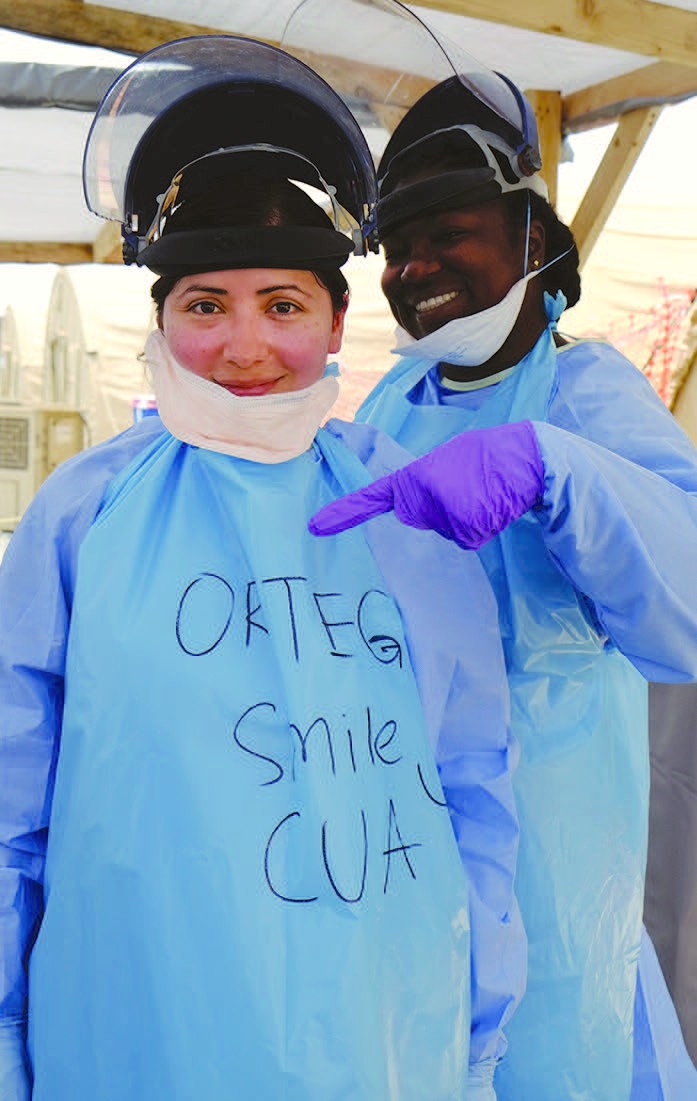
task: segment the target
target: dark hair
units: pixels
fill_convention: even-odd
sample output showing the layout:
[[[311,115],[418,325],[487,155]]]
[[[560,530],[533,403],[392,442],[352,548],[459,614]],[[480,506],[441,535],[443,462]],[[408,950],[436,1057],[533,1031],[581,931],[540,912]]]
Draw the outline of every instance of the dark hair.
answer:
[[[283,177],[247,172],[239,173],[212,180],[206,188],[187,195],[184,180],[172,212],[167,217],[162,234],[195,229],[241,226],[280,226],[333,228],[331,220],[306,192]],[[311,270],[318,282],[328,290],[334,312],[344,309],[349,292],[348,283],[338,266],[336,270],[320,271]],[[166,299],[182,276],[165,276],[159,277],[150,290],[160,316]]]
[[[579,301],[581,293],[581,281],[577,246],[570,228],[560,220],[550,203],[535,192],[526,189],[521,191],[506,193],[502,198],[512,235],[524,234],[528,215],[528,201],[530,205],[530,219],[541,221],[545,232],[545,264],[556,257],[562,257],[540,274],[539,279],[543,289],[554,295],[561,289],[567,300],[567,305],[569,309]]]

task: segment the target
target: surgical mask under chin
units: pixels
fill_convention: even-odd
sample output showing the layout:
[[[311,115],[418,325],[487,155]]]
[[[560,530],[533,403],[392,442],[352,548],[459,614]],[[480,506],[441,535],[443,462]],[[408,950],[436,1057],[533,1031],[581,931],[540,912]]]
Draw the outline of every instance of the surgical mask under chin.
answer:
[[[150,369],[160,417],[171,434],[185,443],[256,462],[274,464],[290,460],[308,450],[318,430],[339,395],[338,370],[335,364],[329,364],[322,379],[302,390],[258,396],[240,397],[184,368],[172,355],[162,332],[158,330],[148,336],[145,347],[145,356]]]
[[[503,299],[493,306],[474,314],[454,319],[432,333],[418,340],[409,340],[392,350],[404,357],[424,358],[435,363],[444,361],[459,366],[478,366],[488,361],[502,346],[512,331],[521,309],[529,280],[539,273],[534,270],[513,285]]]
[[[487,362],[502,346],[512,331],[521,310],[529,282],[570,251],[570,249],[539,268],[528,273],[513,285],[503,299],[491,307],[474,314],[454,319],[432,333],[418,340],[413,339],[402,328],[398,332],[398,346],[391,351],[402,356],[424,359],[434,363],[445,362],[455,365],[475,367]]]

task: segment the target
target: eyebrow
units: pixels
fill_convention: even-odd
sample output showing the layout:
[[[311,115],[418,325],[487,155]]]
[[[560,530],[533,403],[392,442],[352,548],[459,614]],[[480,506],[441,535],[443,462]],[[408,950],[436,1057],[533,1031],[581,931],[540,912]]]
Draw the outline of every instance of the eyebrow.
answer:
[[[223,288],[204,285],[193,284],[179,291],[183,295],[193,292],[200,293],[213,293],[221,295],[227,294],[227,291]]]
[[[294,291],[307,297],[309,293],[299,286],[291,283],[287,284],[272,285],[258,289],[255,293],[258,295],[262,295],[279,291]],[[226,296],[230,293],[224,288],[206,285],[192,284],[181,291],[182,295],[193,293],[208,293]]]
[[[291,283],[292,284],[283,284],[273,285],[264,288],[260,288],[256,293],[260,295],[280,291],[294,291],[308,297],[308,292],[299,286]]]

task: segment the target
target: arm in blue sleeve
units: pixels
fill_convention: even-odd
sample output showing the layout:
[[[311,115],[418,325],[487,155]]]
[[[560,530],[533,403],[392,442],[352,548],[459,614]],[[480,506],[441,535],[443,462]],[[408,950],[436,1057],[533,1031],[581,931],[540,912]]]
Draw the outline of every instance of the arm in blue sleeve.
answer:
[[[567,430],[543,423],[534,423],[545,468],[544,506],[537,512],[547,549],[563,573],[591,602],[601,627],[619,649],[649,681],[679,681],[697,678],[697,586],[693,567],[697,556],[697,455],[676,427],[674,447],[661,417],[656,417],[656,434],[644,433],[646,455],[641,452],[642,425],[634,423],[634,432],[625,443],[631,458]]]
[[[98,510],[107,482],[150,438],[145,432],[128,434],[83,454],[60,467],[40,490],[11,539],[0,567],[0,830],[0,1097],[5,1101],[24,1101],[30,1095],[30,1075],[25,1047],[27,995],[27,963],[43,913],[43,876],[53,785],[61,728],[65,657],[79,547]]]
[[[69,614],[55,535],[46,528],[42,507],[32,508],[10,541],[0,572],[0,778],[0,949],[2,956],[0,1003],[0,1079],[4,1096],[21,1098],[28,1082],[24,1044],[26,1005],[26,965],[42,915],[42,881],[51,794],[60,727],[63,693],[63,667]]]

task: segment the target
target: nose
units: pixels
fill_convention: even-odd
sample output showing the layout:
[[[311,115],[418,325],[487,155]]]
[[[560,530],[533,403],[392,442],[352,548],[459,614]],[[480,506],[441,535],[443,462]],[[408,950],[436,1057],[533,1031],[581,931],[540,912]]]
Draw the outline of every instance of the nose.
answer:
[[[253,321],[246,319],[241,322],[230,321],[226,328],[223,352],[226,362],[242,369],[246,369],[254,366],[264,359],[268,351],[267,345],[259,326]]]
[[[408,257],[403,265],[400,275],[401,282],[409,284],[417,284],[437,273],[441,267],[439,258],[429,242],[417,239],[411,243]]]

